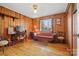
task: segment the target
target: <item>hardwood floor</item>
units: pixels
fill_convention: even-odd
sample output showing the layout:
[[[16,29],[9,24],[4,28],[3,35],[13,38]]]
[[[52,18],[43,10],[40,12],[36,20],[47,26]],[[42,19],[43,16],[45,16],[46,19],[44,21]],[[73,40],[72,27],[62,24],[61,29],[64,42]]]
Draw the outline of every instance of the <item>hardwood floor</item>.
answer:
[[[67,46],[64,44],[50,43],[36,42],[38,41],[27,40],[27,41],[20,43],[18,43],[15,45],[7,47],[5,47],[5,51],[4,55],[0,49],[0,56],[68,56],[69,54],[70,53],[66,50]]]

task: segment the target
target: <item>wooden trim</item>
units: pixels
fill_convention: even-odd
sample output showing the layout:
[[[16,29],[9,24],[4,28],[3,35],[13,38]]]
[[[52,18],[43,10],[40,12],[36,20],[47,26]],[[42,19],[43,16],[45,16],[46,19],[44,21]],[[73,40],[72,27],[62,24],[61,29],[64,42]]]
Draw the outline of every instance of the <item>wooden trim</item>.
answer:
[[[71,4],[69,2],[66,9],[66,11],[67,13]]]
[[[68,15],[69,8],[71,8],[71,12],[70,10],[71,16],[71,30],[72,28],[71,33],[71,45],[69,45],[70,48],[68,49],[72,50],[70,52],[72,56],[73,54],[73,15],[74,3],[68,3],[68,5],[66,9],[67,17]],[[68,32],[67,33],[68,35]]]
[[[74,3],[68,3],[66,10],[67,13],[70,7],[71,5],[72,7],[72,11],[74,7]]]
[[[9,17],[16,19],[18,19],[18,18],[11,16],[4,14],[0,13],[0,15],[3,15]]]
[[[37,18],[41,19],[45,19],[52,18],[57,15],[64,14],[67,12],[61,12],[63,13],[59,13],[51,15],[49,15],[40,17],[32,18],[35,19],[39,19]]]
[[[30,17],[26,16],[14,11],[2,6],[0,6],[0,13],[11,17],[17,18],[21,18],[20,15],[24,17],[26,17],[32,19]]]

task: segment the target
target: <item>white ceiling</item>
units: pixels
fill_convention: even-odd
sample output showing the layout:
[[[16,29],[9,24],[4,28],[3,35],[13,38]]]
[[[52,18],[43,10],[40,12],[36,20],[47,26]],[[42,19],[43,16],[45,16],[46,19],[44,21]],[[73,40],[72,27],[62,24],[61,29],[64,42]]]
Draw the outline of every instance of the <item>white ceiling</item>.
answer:
[[[0,6],[3,6],[15,11],[27,16],[33,18],[38,17],[45,16],[58,13],[65,12],[67,5],[67,3],[37,3],[38,7],[38,10],[36,14],[33,12],[32,5],[35,3],[0,3]]]

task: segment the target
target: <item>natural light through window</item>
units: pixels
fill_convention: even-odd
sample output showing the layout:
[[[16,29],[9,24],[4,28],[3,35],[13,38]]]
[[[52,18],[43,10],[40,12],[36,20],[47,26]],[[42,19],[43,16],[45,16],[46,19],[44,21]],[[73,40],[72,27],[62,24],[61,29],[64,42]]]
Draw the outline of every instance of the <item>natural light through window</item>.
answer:
[[[40,31],[47,32],[53,31],[52,30],[52,19],[46,19],[44,20],[40,20]]]

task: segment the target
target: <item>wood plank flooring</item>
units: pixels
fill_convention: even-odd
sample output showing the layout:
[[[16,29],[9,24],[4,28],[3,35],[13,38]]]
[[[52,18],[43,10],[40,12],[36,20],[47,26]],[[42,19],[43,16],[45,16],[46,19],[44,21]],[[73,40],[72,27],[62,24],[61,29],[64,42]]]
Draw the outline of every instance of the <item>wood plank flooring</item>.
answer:
[[[18,43],[15,45],[7,47],[5,47],[5,51],[4,55],[0,49],[0,56],[69,56],[69,52],[66,50],[67,46],[68,45],[56,43],[45,43],[31,40],[27,40],[27,41],[20,43]]]

